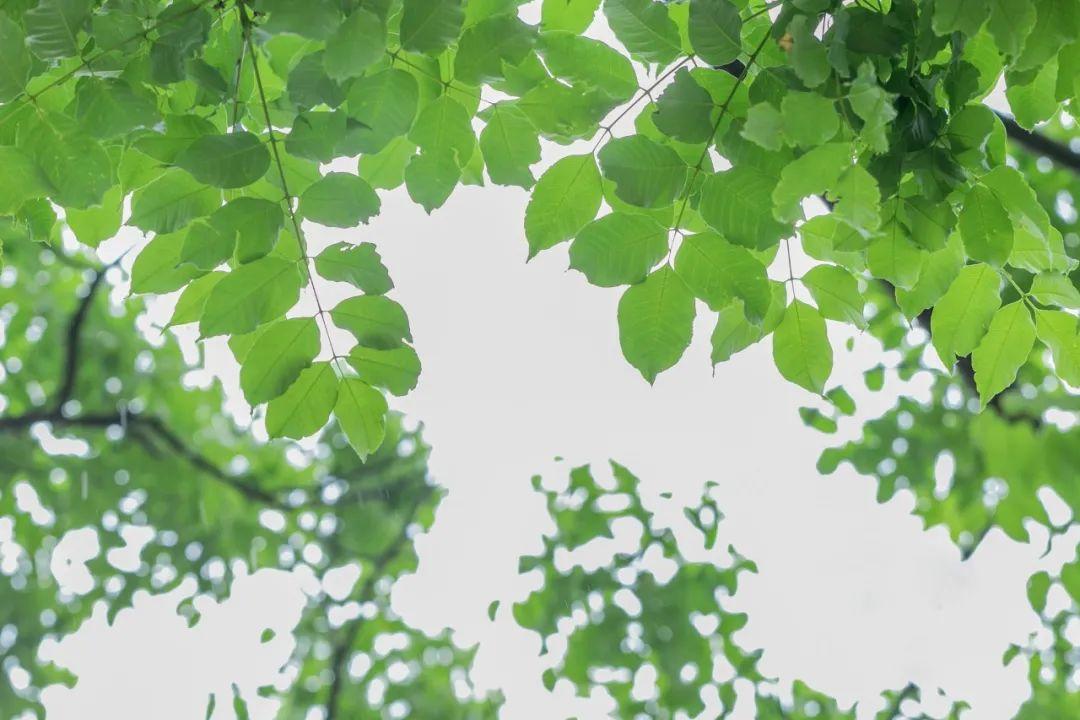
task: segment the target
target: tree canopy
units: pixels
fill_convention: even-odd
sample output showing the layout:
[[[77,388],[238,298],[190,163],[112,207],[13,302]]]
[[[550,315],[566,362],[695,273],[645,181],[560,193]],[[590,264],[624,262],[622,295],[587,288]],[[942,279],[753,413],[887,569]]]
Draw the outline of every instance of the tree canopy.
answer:
[[[625,359],[650,383],[681,360],[700,312],[716,322],[710,339],[715,366],[769,336],[778,375],[817,396],[802,418],[826,434],[855,409],[849,392],[831,380],[840,323],[880,340],[883,361],[864,381],[879,390],[885,365],[933,376],[930,402],[903,397],[854,441],[826,450],[818,466],[826,474],[845,461],[877,480],[880,498],[911,491],[928,525],[943,524],[967,552],[994,526],[1022,540],[1031,521],[1063,534],[1080,508],[1078,402],[1080,375],[1077,108],[1080,72],[1080,6],[1072,0],[546,0],[528,7],[513,0],[13,0],[0,6],[0,221],[3,372],[0,376],[0,512],[18,561],[5,566],[4,612],[17,637],[0,636],[6,669],[26,672],[25,682],[0,687],[4,715],[36,708],[38,689],[65,676],[35,657],[41,640],[76,628],[99,599],[118,612],[139,589],[164,590],[192,577],[202,592],[223,597],[234,574],[260,567],[360,567],[362,578],[345,601],[316,593],[297,632],[296,685],[282,698],[285,718],[325,706],[328,718],[385,714],[398,699],[419,717],[488,717],[500,700],[466,691],[470,652],[406,626],[389,609],[388,586],[415,563],[410,536],[431,523],[440,492],[426,476],[424,441],[389,410],[387,395],[408,395],[422,372],[407,314],[374,242],[345,240],[313,251],[308,236],[314,226],[353,229],[379,215],[382,196],[400,187],[430,214],[461,185],[504,184],[528,191],[522,259],[557,251],[592,285],[621,292],[615,322]],[[520,624],[549,637],[568,608],[589,608],[548,680],[566,680],[582,693],[602,684],[623,716],[697,714],[713,695],[729,711],[733,678],[752,682],[760,717],[846,717],[846,709],[800,685],[782,701],[730,636],[739,623],[718,600],[753,563],[734,552],[692,561],[636,497],[634,476],[619,466],[615,475],[630,504],[615,513],[588,510],[606,490],[583,468],[571,474],[572,513],[548,490],[557,533],[526,566],[544,574],[545,587],[513,610]],[[200,339],[226,337],[238,365],[242,395],[265,419],[268,444],[224,416],[221,387],[196,382],[175,340],[143,333],[141,300],[108,301],[113,273],[93,252],[125,227],[142,233],[129,283],[135,296],[178,295],[169,326],[196,325]],[[1031,663],[1034,692],[1028,717],[1076,714],[1075,652],[1065,632],[1080,599],[1077,563],[1031,579],[1031,599],[1056,641],[1051,648],[1015,647]],[[99,582],[84,596],[59,594],[47,561],[66,530],[93,526],[106,550],[125,545],[121,530],[131,524],[155,529],[136,571],[119,571],[101,554],[89,566]],[[607,533],[613,514],[634,519],[644,530],[638,554],[654,547],[680,568],[667,582],[638,571],[634,552],[593,573],[557,570],[553,553]],[[688,515],[710,549],[720,510],[707,498]],[[366,688],[396,663],[406,668],[375,703]],[[628,685],[646,666],[658,677],[653,695],[637,698]],[[377,635],[403,634],[405,648],[385,657],[373,651]],[[333,308],[323,303],[332,282],[352,290]],[[1046,604],[1051,589],[1072,597],[1065,612]],[[915,688],[893,688],[892,718]],[[365,675],[348,672],[358,652],[372,662]],[[1070,511],[1064,519],[1048,511],[1047,491]],[[810,258],[812,268],[796,277],[792,255]],[[721,655],[735,669],[729,679],[715,678]],[[317,448],[295,463],[293,440]],[[690,619],[716,617],[708,633]]]

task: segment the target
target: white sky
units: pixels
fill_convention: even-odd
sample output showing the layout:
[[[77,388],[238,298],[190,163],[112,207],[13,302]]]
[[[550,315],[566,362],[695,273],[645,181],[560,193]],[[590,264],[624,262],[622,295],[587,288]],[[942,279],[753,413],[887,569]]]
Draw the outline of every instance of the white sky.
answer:
[[[507,698],[503,717],[515,720],[606,716],[603,702],[575,704],[565,692],[548,693],[540,683],[539,639],[511,623],[508,604],[525,596],[532,581],[517,576],[517,556],[536,550],[547,519],[528,479],[537,472],[555,478],[577,465],[616,459],[637,474],[647,497],[671,491],[679,502],[693,503],[707,480],[718,482],[725,519],[721,539],[758,563],[760,574],[745,577],[732,609],[749,613],[749,626],[737,637],[746,648],[764,647],[762,670],[786,683],[797,678],[868,713],[882,706],[878,694],[916,680],[924,689],[924,712],[943,713],[947,705],[932,701],[938,688],[971,704],[970,720],[1010,719],[1027,695],[1026,665],[999,663],[1009,643],[1023,643],[1038,626],[1024,594],[1028,575],[1061,560],[1062,551],[1040,561],[1046,534],[1037,528],[1029,545],[1015,543],[994,530],[966,563],[942,530],[924,532],[907,495],[878,506],[873,480],[844,469],[822,478],[814,470],[820,449],[857,431],[861,419],[882,413],[902,387],[893,376],[882,394],[866,393],[859,373],[881,360],[873,340],[857,337],[854,353],[838,352],[832,383],[843,382],[860,403],[860,417],[842,422],[840,435],[829,438],[802,426],[796,410],[815,399],[777,376],[766,341],[711,372],[708,359],[709,321],[700,317],[693,345],[682,363],[649,387],[620,356],[615,319],[618,292],[589,287],[582,276],[569,272],[565,246],[543,254],[527,265],[522,222],[527,195],[517,188],[462,188],[430,218],[400,190],[383,195],[383,212],[371,225],[351,232],[311,228],[313,249],[342,239],[376,242],[397,286],[393,294],[408,310],[424,369],[418,389],[395,406],[425,424],[433,476],[451,490],[429,535],[418,540],[419,571],[396,586],[393,603],[405,619],[429,631],[451,626],[463,643],[480,642],[475,679],[484,687],[501,687]],[[52,687],[44,697],[50,720],[85,718],[184,720],[202,716],[207,694],[237,684],[253,702],[254,717],[272,717],[274,702],[254,698],[254,687],[283,681],[277,671],[290,650],[285,636],[299,616],[301,580],[285,572],[263,571],[238,584],[228,601],[205,608],[203,622],[188,630],[174,612],[181,595],[142,598],[110,628],[100,615],[49,653],[82,678],[74,690]],[[210,347],[212,367],[235,387],[235,369],[219,342]],[[281,645],[259,649],[259,631],[268,624],[278,630]],[[320,292],[327,307],[348,292],[340,285]],[[495,598],[505,601],[494,624],[485,608]],[[232,717],[227,703],[219,702],[218,718]],[[925,394],[925,378],[905,390]]]
[[[578,464],[616,459],[636,473],[648,498],[665,491],[690,504],[708,479],[717,482],[725,514],[721,538],[758,563],[761,574],[745,579],[732,609],[749,612],[750,623],[738,638],[747,648],[764,647],[763,670],[788,682],[799,677],[821,691],[874,710],[880,692],[916,680],[931,698],[937,687],[972,703],[971,720],[1010,717],[1027,694],[1025,665],[1000,666],[1002,652],[1037,629],[1025,596],[1026,577],[1050,560],[1039,560],[1046,536],[1037,530],[1031,545],[1016,544],[995,531],[966,564],[942,530],[923,532],[906,496],[878,506],[873,480],[845,470],[819,478],[814,462],[829,438],[801,425],[796,409],[814,398],[779,378],[764,342],[710,373],[707,317],[698,323],[694,343],[682,363],[649,387],[619,355],[615,317],[618,292],[593,288],[579,274],[568,272],[565,248],[553,250],[526,265],[521,220],[527,195],[513,188],[460,189],[442,210],[429,218],[400,191],[386,195],[382,216],[361,231],[315,231],[311,242],[320,246],[343,238],[376,242],[396,282],[395,297],[408,309],[424,369],[419,387],[396,406],[424,423],[434,477],[451,489],[431,533],[419,540],[420,570],[395,587],[394,606],[407,620],[427,630],[452,627],[462,643],[481,642],[476,678],[485,687],[501,687],[507,696],[504,718],[560,718],[572,708],[565,693],[550,695],[540,685],[539,639],[513,626],[507,605],[527,592],[531,580],[517,577],[517,557],[536,549],[546,523],[541,502],[528,483],[534,473],[558,477]],[[190,631],[174,616],[177,597],[145,600],[110,629],[99,616],[54,651],[82,680],[73,692],[53,687],[45,696],[50,719],[85,718],[87,708],[102,707],[111,718],[191,718],[204,708],[207,693],[235,681],[243,690],[274,682],[283,655],[263,656],[248,622],[253,608],[282,634],[297,620],[298,580],[263,570],[247,585]],[[833,382],[846,382],[859,402],[861,418],[885,411],[900,386],[894,377],[880,395],[866,392],[858,374],[881,359],[872,339],[858,337],[854,353],[839,352]],[[235,374],[218,347],[211,354],[220,373],[235,384]],[[584,717],[603,717],[603,703],[577,707]],[[494,598],[505,602],[494,624],[485,609]],[[347,290],[337,285],[321,294],[331,304]],[[839,437],[858,429],[858,420],[845,420]],[[907,389],[924,394],[923,381]]]

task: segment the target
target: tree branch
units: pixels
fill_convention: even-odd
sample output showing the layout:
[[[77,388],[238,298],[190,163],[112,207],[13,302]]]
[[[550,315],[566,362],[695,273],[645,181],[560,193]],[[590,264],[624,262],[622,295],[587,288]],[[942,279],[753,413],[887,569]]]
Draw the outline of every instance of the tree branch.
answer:
[[[356,601],[361,603],[371,600],[375,584],[382,576],[387,566],[400,555],[403,547],[408,546],[408,530],[420,508],[435,489],[431,486],[425,484],[403,517],[402,523],[397,536],[383,552],[373,560],[372,568],[356,596]],[[349,652],[364,621],[362,617],[355,620],[347,627],[341,640],[335,647],[330,663],[333,673],[333,680],[327,694],[325,720],[338,720],[340,713],[339,702],[346,681]]]
[[[77,377],[81,339],[81,333],[91,306],[105,275],[105,268],[96,271],[87,291],[80,301],[68,324],[66,336],[66,347],[64,364],[62,370],[62,378],[53,405],[55,413],[60,414],[63,407],[72,397]]]
[[[1008,137],[1029,152],[1038,155],[1047,157],[1057,164],[1076,173],[1080,173],[1080,153],[1076,153],[1067,145],[1052,139],[1040,133],[1028,130],[1019,125],[1013,118],[998,111],[997,116],[1004,126]]]

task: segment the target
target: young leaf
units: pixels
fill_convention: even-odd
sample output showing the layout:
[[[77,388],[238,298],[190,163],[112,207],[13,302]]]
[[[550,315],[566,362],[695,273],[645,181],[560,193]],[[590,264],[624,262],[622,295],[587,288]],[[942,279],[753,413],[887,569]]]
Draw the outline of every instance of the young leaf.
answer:
[[[1039,339],[1050,348],[1054,364],[1054,369],[1059,377],[1073,387],[1080,387],[1080,330],[1076,316],[1060,310],[1040,310],[1036,311],[1036,332]]]
[[[851,165],[851,147],[848,143],[836,142],[815,147],[789,164],[782,170],[779,183],[776,184],[772,194],[774,216],[780,221],[789,222],[799,219],[802,215],[801,202],[807,196],[826,192],[834,186],[841,176]]]
[[[189,223],[192,219],[207,215],[220,205],[220,191],[203,185],[179,169],[172,169],[165,172],[154,181],[135,192],[131,202],[131,213],[128,223],[145,231],[161,234],[174,232]]]
[[[541,26],[543,30],[548,31],[559,30],[574,33],[583,33],[591,24],[600,5],[600,0],[543,0],[541,14]]]
[[[517,66],[532,49],[535,39],[534,28],[520,20],[516,14],[506,13],[487,18],[465,30],[460,37],[454,63],[454,77],[463,83],[473,86],[502,77],[504,65]]]
[[[240,372],[240,385],[246,399],[253,406],[261,404],[279,396],[294,383],[302,370],[310,365],[320,350],[319,331],[314,318],[294,318],[278,321],[267,326],[262,330],[242,364]]]
[[[328,280],[346,282],[372,295],[382,295],[394,287],[386,268],[383,264],[375,246],[369,242],[355,245],[346,242],[342,242],[327,247],[315,259],[315,267],[318,274]]]
[[[199,182],[219,188],[239,188],[253,183],[265,174],[270,164],[270,153],[258,137],[248,132],[237,132],[229,134],[204,136],[199,138],[176,157],[176,165],[187,171]]]
[[[501,185],[516,185],[528,189],[536,182],[529,168],[541,158],[540,145],[536,130],[525,114],[517,105],[502,102],[494,105],[486,116],[486,124],[478,140],[491,181]]]
[[[968,256],[974,260],[996,266],[1001,266],[1008,260],[1013,244],[1013,228],[1008,214],[992,191],[981,185],[976,185],[967,194],[959,219],[959,230]]]
[[[668,266],[663,266],[649,275],[644,282],[629,287],[618,302],[618,320],[620,344],[627,361],[651,384],[659,373],[673,366],[682,356],[690,342],[695,311],[694,297],[679,276]]]
[[[601,203],[603,192],[600,174],[592,154],[566,156],[560,159],[541,176],[533,190],[525,215],[525,231],[529,246],[529,257],[571,238],[595,217]]]
[[[741,38],[742,22],[737,8],[728,0],[690,0],[688,29],[690,42],[696,54],[709,65],[716,66],[726,65],[738,57],[741,51]]]
[[[190,265],[180,265],[180,255],[183,245],[183,237],[176,234],[160,234],[153,237],[136,258],[131,270],[131,290],[132,294],[155,293],[161,294],[174,291],[182,287],[190,280],[200,275],[202,271]]]
[[[604,216],[586,225],[577,235],[570,247],[570,267],[583,273],[591,284],[603,287],[611,287],[642,282],[655,265],[668,253],[668,229],[648,216],[616,212]]]
[[[772,215],[770,195],[777,182],[776,177],[750,165],[738,165],[727,171],[709,176],[702,184],[698,209],[702,219],[729,241],[747,248],[763,250],[773,246],[792,231],[790,224],[778,222]]]
[[[340,303],[329,312],[335,325],[350,332],[362,346],[378,349],[389,349],[401,345],[403,341],[412,341],[408,319],[404,310],[398,303],[386,297],[377,295],[365,295],[348,298]]]
[[[355,133],[357,148],[361,153],[378,153],[394,139],[406,135],[411,127],[416,115],[419,99],[419,87],[416,79],[409,73],[397,68],[390,68],[371,75],[366,75],[353,81],[348,91],[347,109],[349,116],[363,124]]]
[[[1035,327],[1028,309],[1022,300],[1017,300],[996,311],[983,338],[971,355],[975,381],[982,407],[986,406],[990,399],[1010,386],[1015,379],[1018,371],[1030,355],[1036,336]]]
[[[228,274],[221,271],[209,273],[199,278],[192,280],[183,291],[178,300],[168,326],[172,327],[198,321],[202,315],[205,304],[211,291]]]
[[[426,152],[413,156],[406,167],[404,173],[405,184],[411,199],[422,206],[426,212],[430,213],[444,204],[462,178],[462,172],[453,151],[447,148]]]
[[[403,346],[382,350],[357,345],[349,354],[348,362],[357,372],[360,378],[372,386],[385,388],[395,395],[400,396],[405,395],[416,386],[421,369],[420,361],[414,349],[408,346]]]
[[[667,86],[657,102],[653,118],[656,128],[666,135],[686,143],[701,143],[707,141],[713,134],[713,122],[710,115],[714,105],[711,95],[695,81],[689,71],[684,68],[677,72],[672,83]]]
[[[781,109],[785,136],[795,145],[805,148],[812,148],[827,142],[835,136],[839,129],[839,117],[834,105],[834,101],[816,93],[794,91],[786,93],[781,104]]]
[[[437,55],[447,48],[459,36],[465,16],[464,4],[459,0],[405,0],[402,11],[400,33],[401,44],[405,49],[433,56]]]
[[[944,295],[935,305],[931,318],[931,333],[933,345],[945,366],[951,369],[957,356],[966,356],[977,346],[994,314],[1000,306],[1000,278],[994,269],[984,264],[976,264],[963,267]]]
[[[364,180],[355,175],[338,172],[330,172],[306,189],[300,198],[298,212],[304,217],[314,222],[331,227],[348,228],[354,227],[360,223],[365,223],[379,212],[380,198]]]
[[[678,29],[668,14],[668,8],[664,3],[647,0],[607,0],[604,4],[604,11],[611,29],[617,38],[627,49],[633,57],[641,62],[665,65],[670,62],[682,52]]]
[[[300,270],[295,263],[271,255],[233,270],[213,288],[205,305],[200,324],[200,337],[206,338],[224,334],[236,335],[250,332],[260,325],[283,316],[297,302],[303,282]]]
[[[1043,304],[1052,305],[1068,309],[1080,309],[1080,293],[1069,277],[1058,273],[1041,273],[1033,279],[1030,291],[1032,297]]]
[[[819,395],[823,394],[831,372],[833,359],[832,349],[828,339],[825,321],[817,309],[796,300],[791,303],[773,334],[773,355],[775,364],[784,378]]]
[[[382,20],[374,13],[362,7],[357,7],[327,40],[323,60],[328,77],[339,81],[362,75],[366,69],[384,57],[386,50],[386,29]]]
[[[388,408],[386,401],[382,394],[358,378],[346,377],[341,379],[334,408],[334,413],[342,430],[350,444],[363,461],[380,446],[385,435],[385,419]]]
[[[729,304],[732,298],[742,299],[747,318],[753,323],[760,322],[769,308],[771,300],[771,292],[765,266],[746,249],[729,243],[715,233],[707,232],[684,237],[675,259],[675,271],[694,295],[707,303],[710,309],[718,310]]]
[[[749,107],[741,136],[768,150],[779,151],[784,145],[784,118],[779,111],[771,104],[767,102],[762,102]]]
[[[864,315],[864,299],[858,288],[858,281],[846,270],[835,265],[817,265],[802,276],[802,282],[810,292],[820,312],[825,318],[850,323],[863,330],[868,326]]]
[[[741,301],[735,300],[729,305],[723,308],[719,312],[716,326],[711,336],[711,361],[714,366],[729,359],[737,353],[761,339],[762,335],[762,329],[751,324],[746,318]]]
[[[433,152],[452,151],[459,167],[463,166],[471,156],[476,144],[476,138],[471,125],[471,117],[462,104],[448,95],[443,95],[430,103],[421,111],[409,133],[409,139],[419,147],[422,152]]]
[[[300,439],[313,435],[326,424],[337,400],[338,394],[338,379],[329,362],[316,362],[301,372],[299,376],[284,393],[268,402],[265,424],[268,436],[272,438],[285,437]]]
[[[599,153],[599,160],[605,178],[612,180],[616,185],[615,193],[624,202],[643,208],[657,208],[672,205],[686,184],[688,169],[686,164],[675,151],[642,135],[634,135],[610,140]]]

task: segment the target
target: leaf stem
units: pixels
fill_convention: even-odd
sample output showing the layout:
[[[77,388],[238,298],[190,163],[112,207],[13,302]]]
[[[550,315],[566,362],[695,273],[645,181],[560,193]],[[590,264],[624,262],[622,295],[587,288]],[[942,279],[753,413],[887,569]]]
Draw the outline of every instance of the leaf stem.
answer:
[[[311,261],[298,218],[293,207],[294,196],[289,191],[287,181],[270,114],[259,67],[258,56],[252,43],[251,34],[251,21],[247,14],[244,0],[238,0],[237,5],[240,16],[245,43],[250,54],[254,78],[268,133],[272,154],[274,158],[284,196],[283,200],[294,231],[301,255],[301,260],[317,310],[317,314],[324,330],[333,361],[338,363],[338,371],[341,372],[340,361],[341,357],[334,347],[329,324],[316,287],[315,275],[310,266]]]

